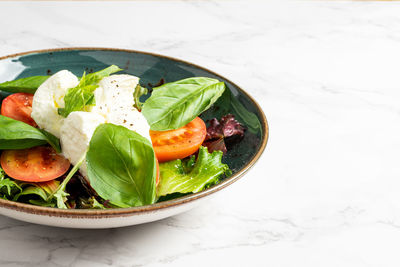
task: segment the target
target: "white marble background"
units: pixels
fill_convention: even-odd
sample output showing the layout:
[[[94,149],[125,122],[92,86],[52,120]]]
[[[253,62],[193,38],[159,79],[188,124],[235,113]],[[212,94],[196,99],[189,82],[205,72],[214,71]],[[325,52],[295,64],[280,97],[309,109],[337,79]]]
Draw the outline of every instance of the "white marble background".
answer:
[[[184,59],[207,67],[233,80],[258,99],[269,120],[271,130],[269,144],[259,163],[241,180],[202,206],[179,216],[144,225],[110,230],[79,230],[61,229],[29,224],[0,216],[0,266],[302,266],[380,266],[400,266],[400,55],[400,2],[284,2],[176,1],[136,2],[96,2],[82,3],[20,2],[14,3],[0,2],[0,55],[45,48],[76,46],[92,46],[126,48],[155,52]]]

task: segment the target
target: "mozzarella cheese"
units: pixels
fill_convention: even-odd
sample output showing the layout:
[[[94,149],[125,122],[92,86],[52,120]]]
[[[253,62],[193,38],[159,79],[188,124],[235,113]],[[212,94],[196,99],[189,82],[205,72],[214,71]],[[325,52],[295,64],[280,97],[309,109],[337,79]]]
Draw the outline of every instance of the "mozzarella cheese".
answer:
[[[103,78],[100,82],[98,87],[95,92],[95,99],[96,105],[92,108],[91,112],[101,114],[107,123],[111,123],[125,127],[140,134],[141,135],[151,141],[149,133],[150,128],[144,116],[135,108],[132,106],[135,104],[133,96],[135,89],[139,82],[139,78],[131,75],[111,75],[111,76]]]
[[[145,118],[137,109],[133,107],[134,103],[133,94],[139,80],[138,78],[130,75],[112,75],[101,80],[98,88],[94,91],[96,105],[91,108],[90,112],[79,111],[70,113],[62,122],[60,130],[60,138],[63,154],[73,165],[76,165],[81,157],[87,150],[93,134],[98,125],[105,123],[111,123],[125,127],[136,132],[151,141],[149,133],[150,127]],[[80,171],[83,176],[87,178],[87,168],[85,160],[80,167]]]
[[[65,107],[64,97],[69,88],[76,87],[79,82],[78,78],[70,72],[66,70],[62,70],[53,75],[38,88],[33,98],[32,111],[31,115],[40,128],[42,128],[56,136],[60,139],[63,155],[75,166],[81,157],[87,150],[93,134],[98,125],[105,123],[111,123],[122,126],[136,132],[151,141],[149,133],[150,127],[145,118],[134,106],[135,102],[133,96],[135,89],[139,82],[139,78],[131,75],[112,75],[101,80],[98,87],[94,93],[96,105],[92,107],[89,112],[78,111],[72,112],[65,118],[59,115],[57,109]],[[87,169],[86,162],[83,162],[79,170],[83,176],[87,178]]]
[[[64,108],[64,97],[68,89],[77,86],[79,82],[77,77],[69,71],[65,70],[62,70],[53,75],[42,84],[36,91],[33,98],[31,116],[35,121],[39,127],[44,129],[59,138],[60,136],[60,128],[63,123],[64,118],[58,114],[57,108]]]
[[[99,87],[94,92],[96,104],[92,109],[92,112],[95,112],[101,114],[106,117],[109,114],[117,111],[124,108],[133,107],[135,103],[133,96],[135,89],[139,82],[139,78],[131,75],[122,74],[124,75],[112,75],[108,77],[103,78],[99,83]]]
[[[132,107],[128,108],[109,113],[107,117],[107,122],[126,127],[130,130],[134,131],[146,138],[151,142],[150,133],[150,127],[145,118],[136,108]]]
[[[105,123],[104,117],[96,113],[76,111],[70,113],[63,123],[60,130],[61,136],[60,140],[63,154],[73,165],[77,164],[79,160],[86,151],[89,145],[92,136],[94,132],[98,125]],[[81,165],[80,170],[81,174],[85,177],[87,177],[87,168],[85,160]]]

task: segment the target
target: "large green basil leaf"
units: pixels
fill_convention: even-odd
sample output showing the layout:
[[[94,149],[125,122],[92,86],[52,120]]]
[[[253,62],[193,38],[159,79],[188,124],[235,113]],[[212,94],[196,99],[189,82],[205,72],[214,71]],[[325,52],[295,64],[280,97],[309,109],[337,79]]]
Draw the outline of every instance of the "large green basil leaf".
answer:
[[[193,77],[170,83],[165,84],[159,87],[154,88],[151,96],[143,105],[142,113],[147,120],[152,130],[161,131],[176,129],[185,125],[191,121],[201,113],[206,110],[221,96],[225,89],[225,84],[215,79],[203,77]]]
[[[49,133],[31,126],[23,122],[12,119],[5,116],[0,115],[0,149],[24,149],[49,143],[59,154],[61,152],[61,148],[58,139],[54,136]]]
[[[137,133],[124,127],[107,123],[97,127],[91,139],[86,158],[88,173],[88,178],[91,186],[98,194],[102,198],[119,207],[127,207],[140,206],[154,203],[156,198],[156,159],[151,142]]]
[[[157,195],[161,197],[169,194],[178,193],[196,193],[201,191],[206,187],[217,183],[223,174],[228,176],[232,173],[227,165],[222,163],[221,161],[223,153],[220,151],[215,151],[209,154],[206,147],[200,147],[197,159],[194,163],[194,155],[191,159],[184,163],[179,159],[160,164],[160,182],[157,189]]]
[[[101,79],[121,70],[120,68],[112,64],[111,66],[98,72],[92,73],[86,75],[84,73],[79,83],[76,87],[68,89],[68,90],[64,98],[65,106],[64,108],[59,108],[58,113],[64,117],[67,117],[71,112],[76,111],[84,111],[87,106],[95,105],[94,92],[96,90]]]
[[[30,93],[34,94],[37,88],[51,76],[30,76],[32,77],[28,77],[6,82],[0,83],[0,90],[3,91],[13,93],[17,93],[21,92]]]

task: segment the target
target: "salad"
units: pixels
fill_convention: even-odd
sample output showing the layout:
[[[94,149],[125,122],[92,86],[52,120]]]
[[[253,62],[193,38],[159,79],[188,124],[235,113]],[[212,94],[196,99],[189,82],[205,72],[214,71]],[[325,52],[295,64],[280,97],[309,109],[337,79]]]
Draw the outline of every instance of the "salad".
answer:
[[[0,121],[0,198],[42,206],[69,209],[90,209],[123,208],[147,205],[201,191],[217,183],[232,173],[227,164],[222,163],[222,156],[227,150],[225,143],[226,137],[241,140],[246,129],[230,114],[204,122],[199,116],[213,105],[224,92],[225,84],[216,79],[204,77],[193,77],[165,84],[152,88],[150,97],[147,88],[141,86],[138,77],[126,74],[114,74],[122,70],[113,65],[103,70],[78,77],[67,70],[62,70],[51,76],[36,76],[0,83],[0,90],[11,93],[1,102]]]

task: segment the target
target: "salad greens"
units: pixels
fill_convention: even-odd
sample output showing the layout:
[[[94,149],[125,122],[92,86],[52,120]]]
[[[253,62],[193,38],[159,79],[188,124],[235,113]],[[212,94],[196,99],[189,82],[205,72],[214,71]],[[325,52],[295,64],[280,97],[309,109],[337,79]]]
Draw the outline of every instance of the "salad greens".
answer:
[[[14,196],[13,201],[23,201],[24,198],[28,200],[29,203],[41,206],[52,207],[56,207],[56,203],[52,201],[49,201],[49,197],[56,191],[60,184],[60,181],[56,180],[53,180],[48,182],[34,183],[21,183],[23,190],[18,194]]]
[[[106,207],[102,204],[93,196],[92,197],[85,199],[86,198],[81,198],[79,199],[81,208],[88,209],[106,209]]]
[[[50,182],[34,183],[30,183],[14,180],[10,178],[6,178],[4,171],[0,167],[0,198],[8,200],[31,203],[35,205],[51,207],[55,207],[56,203],[48,200],[49,196],[57,189],[60,183],[58,180],[48,181]]]
[[[30,93],[34,94],[37,88],[51,76],[33,76],[31,77],[21,78],[13,81],[9,81],[1,83],[0,84],[0,90],[12,93],[20,93],[18,92]]]
[[[141,135],[122,126],[107,123],[98,125],[90,141],[89,147],[76,165],[69,170],[68,174],[51,181],[38,183],[17,181],[7,176],[0,167],[0,198],[42,206],[62,208],[80,208],[101,209],[118,207],[122,208],[146,205],[190,193],[197,193],[212,185],[216,184],[224,177],[232,174],[227,164],[222,163],[222,151],[208,151],[207,147],[200,146],[197,156],[193,155],[185,159],[177,159],[159,164],[159,182],[157,186],[157,161],[152,143]],[[213,78],[193,77],[155,87],[150,97],[143,104],[139,99],[148,93],[147,89],[138,85],[134,92],[135,108],[142,112],[152,130],[157,131],[174,130],[186,125],[210,107],[224,93],[225,84]],[[59,139],[46,131],[33,127],[28,124],[0,115],[0,150],[11,149],[22,149],[49,144],[60,154],[61,150]],[[67,117],[72,111],[88,111],[90,106],[95,105],[94,93],[101,79],[121,70],[118,66],[113,65],[103,70],[82,76],[78,85],[68,90],[64,98],[65,107],[57,109],[60,116]],[[50,76],[34,76],[13,81],[0,83],[0,90],[11,92],[26,92],[33,93]],[[231,114],[229,122],[214,120],[207,134],[209,140],[228,137],[226,130],[243,130]],[[87,177],[82,176],[77,172],[81,166],[87,168]],[[73,183],[83,192],[74,192],[71,188],[75,190]]]
[[[137,133],[124,127],[107,123],[98,126],[91,139],[86,159],[88,168],[88,176],[90,184],[97,193],[103,198],[108,200],[113,204],[120,207],[140,206],[154,203],[156,196],[156,160],[152,146],[148,140]]]
[[[5,177],[5,174],[1,167],[0,169],[0,198],[8,200],[12,200],[14,195],[17,193],[19,193],[23,190],[22,189],[17,183],[17,182]]]
[[[24,149],[46,144],[49,143],[59,154],[61,151],[60,143],[58,138],[47,132],[43,130],[41,130],[23,122],[12,119],[5,116],[0,115],[0,149]]]
[[[226,145],[226,141],[231,142],[243,138],[245,129],[235,118],[233,114],[228,114],[224,116],[218,121],[215,117],[209,121],[209,127],[207,128],[207,132],[206,137],[203,143],[203,145],[207,147],[210,151],[219,150],[226,154],[227,150]]]
[[[201,191],[208,186],[218,183],[220,177],[224,175],[228,176],[232,174],[229,167],[221,162],[222,156],[222,151],[215,151],[209,154],[206,147],[201,146],[196,161],[194,156],[189,160],[183,164],[181,159],[179,159],[160,164],[160,183],[157,189],[157,196],[165,196],[174,193],[196,193]]]
[[[64,117],[67,117],[71,112],[76,111],[84,111],[87,107],[95,104],[94,93],[98,86],[99,81],[103,78],[109,76],[110,74],[123,70],[118,67],[112,64],[110,67],[94,73],[86,74],[84,73],[79,83],[76,87],[68,89],[68,90],[64,98],[65,106],[64,108],[59,108],[58,113]]]
[[[139,110],[139,111],[142,110],[143,103],[140,101],[140,97],[143,95],[146,95],[148,92],[147,88],[140,86],[140,84],[138,84],[135,89],[134,94],[134,99],[135,105],[134,103],[135,108]]]
[[[225,89],[225,84],[215,79],[203,77],[193,77],[174,82],[168,83],[161,86],[153,88],[152,96],[144,103],[142,111],[152,130],[159,131],[173,130],[181,127],[189,123],[196,117],[206,110],[221,96]]]

